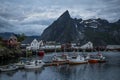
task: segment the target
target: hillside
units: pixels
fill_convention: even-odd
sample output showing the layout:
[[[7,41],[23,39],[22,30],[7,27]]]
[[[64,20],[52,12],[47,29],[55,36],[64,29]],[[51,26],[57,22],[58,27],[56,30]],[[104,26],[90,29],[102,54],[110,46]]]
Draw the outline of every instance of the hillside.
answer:
[[[80,18],[81,19],[74,18],[76,19],[71,18],[71,17],[68,10],[66,11],[55,21],[48,27],[45,29],[41,36],[42,41],[43,40],[50,41],[55,41],[63,43],[66,42],[80,42],[81,44],[85,43],[89,41],[91,41],[95,44],[93,45],[99,45],[116,44],[120,44],[120,20],[117,20],[119,21],[113,23],[109,23],[107,20],[99,18],[97,19],[92,19],[84,20]]]

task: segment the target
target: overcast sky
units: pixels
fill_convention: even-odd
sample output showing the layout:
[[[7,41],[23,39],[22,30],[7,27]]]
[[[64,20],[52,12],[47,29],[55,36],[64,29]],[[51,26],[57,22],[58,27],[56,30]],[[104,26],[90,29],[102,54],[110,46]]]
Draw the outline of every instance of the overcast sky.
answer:
[[[101,18],[109,20],[110,22],[114,22],[120,19],[120,0],[0,0],[0,20],[3,20],[15,26],[11,26],[10,28],[4,28],[0,30],[0,32],[6,32],[6,31],[18,33],[24,33],[28,35],[40,35],[46,27],[47,27],[63,13],[64,11],[69,10],[70,13],[73,18],[81,18],[85,19],[94,18]]]

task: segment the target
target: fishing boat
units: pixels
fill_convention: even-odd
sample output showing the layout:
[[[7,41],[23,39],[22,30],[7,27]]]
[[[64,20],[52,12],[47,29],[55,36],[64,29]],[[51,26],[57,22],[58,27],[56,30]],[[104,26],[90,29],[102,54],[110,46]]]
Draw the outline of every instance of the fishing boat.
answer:
[[[104,56],[102,54],[98,53],[97,55],[87,55],[86,59],[87,59],[89,63],[102,63],[106,62],[106,60]]]
[[[17,65],[20,69],[23,68],[24,68],[25,63],[30,59],[23,58],[20,58],[19,62],[14,64]]]
[[[61,55],[57,56],[59,55],[54,55],[52,59],[53,62],[68,62],[69,58],[68,55],[64,54]]]
[[[56,44],[55,46],[55,55],[53,55],[52,62],[63,63],[67,63],[68,62],[68,58],[69,58],[67,54],[65,54],[65,48],[64,46],[64,51],[62,55],[57,55],[56,50]]]
[[[86,60],[85,59],[83,56],[79,55],[78,55],[76,56],[71,57],[71,59],[69,59],[69,63],[70,65],[79,64],[84,64],[89,62]]]
[[[44,66],[42,65],[46,64],[41,60],[32,60],[34,61],[27,62],[24,66],[25,69],[38,69],[42,67]]]
[[[16,67],[17,66],[20,68],[24,68],[25,62],[19,61],[21,62],[16,63]]]
[[[9,65],[3,66],[0,68],[0,71],[4,72],[8,71],[12,71],[18,69],[18,66],[17,66],[13,64]]]

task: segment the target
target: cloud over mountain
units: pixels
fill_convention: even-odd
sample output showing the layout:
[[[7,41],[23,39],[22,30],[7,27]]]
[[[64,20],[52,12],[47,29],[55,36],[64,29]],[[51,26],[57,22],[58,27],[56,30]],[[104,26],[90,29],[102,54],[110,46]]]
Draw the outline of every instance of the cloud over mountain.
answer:
[[[61,15],[65,10],[69,10],[70,14],[72,14],[73,19],[74,17],[86,19],[93,18],[98,18],[98,17],[109,20],[110,22],[114,22],[118,20],[120,17],[120,1],[118,0],[82,0],[0,0],[0,17],[9,22],[9,23],[14,25],[14,27],[9,27],[14,31],[12,32],[25,33],[28,35],[36,34],[37,35],[41,34],[42,31]],[[9,30],[6,28],[4,28],[4,32]],[[1,28],[0,32],[2,32],[3,31]],[[40,31],[36,30],[39,28]],[[24,27],[24,30],[20,30],[23,29]],[[34,29],[34,33],[33,31]]]

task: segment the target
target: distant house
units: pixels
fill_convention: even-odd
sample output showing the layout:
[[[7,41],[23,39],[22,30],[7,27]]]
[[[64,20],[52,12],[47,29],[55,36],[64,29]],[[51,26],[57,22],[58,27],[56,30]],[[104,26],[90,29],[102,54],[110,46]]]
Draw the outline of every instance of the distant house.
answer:
[[[45,45],[43,41],[41,39],[39,42],[40,47]]]
[[[39,40],[35,39],[30,43],[30,45],[26,47],[26,49],[31,50],[38,50],[40,46],[38,41]]]
[[[17,37],[14,35],[10,35],[12,36],[4,36],[2,37],[2,41],[4,46],[8,46],[10,48],[15,48],[19,46],[20,42],[18,42]]]
[[[22,40],[21,47],[28,50],[36,50],[40,49],[40,47],[44,45],[43,41],[36,38],[34,38],[28,37],[30,38],[26,38],[23,42]]]
[[[89,42],[80,47],[82,49],[92,49],[93,47],[93,43],[89,41]]]
[[[17,46],[18,41],[17,43],[17,37],[13,35],[9,38],[8,42],[8,46],[12,46],[10,47],[14,46]]]

